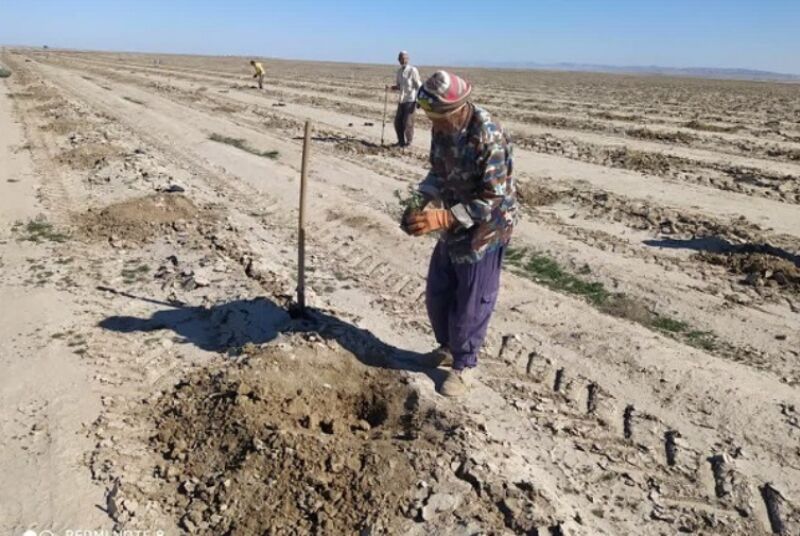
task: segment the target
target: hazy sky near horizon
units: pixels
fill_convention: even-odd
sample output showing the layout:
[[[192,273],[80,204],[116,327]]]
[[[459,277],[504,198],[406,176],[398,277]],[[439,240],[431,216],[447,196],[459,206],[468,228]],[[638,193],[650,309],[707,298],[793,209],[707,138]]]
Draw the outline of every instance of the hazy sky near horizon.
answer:
[[[435,0],[315,0],[23,0],[0,0],[0,44],[10,44],[89,49],[214,54],[386,63],[393,62],[398,49],[409,49],[416,64],[529,62],[546,63],[564,62],[621,65],[745,68],[800,74],[800,0]]]

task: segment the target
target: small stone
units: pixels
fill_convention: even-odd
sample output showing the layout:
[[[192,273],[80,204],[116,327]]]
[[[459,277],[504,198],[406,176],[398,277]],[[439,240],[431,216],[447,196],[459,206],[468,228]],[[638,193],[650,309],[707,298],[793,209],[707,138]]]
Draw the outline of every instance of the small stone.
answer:
[[[414,498],[421,503],[427,499],[430,496],[431,492],[429,485],[424,480],[420,480],[417,484],[417,489],[414,494]]]
[[[761,277],[759,273],[755,272],[750,272],[744,279],[745,284],[753,286],[757,286],[761,281]]]
[[[166,469],[162,474],[166,480],[171,481],[177,480],[180,475],[180,471],[177,467],[170,465]]]
[[[259,279],[265,276],[269,271],[264,264],[260,260],[254,259],[250,259],[246,265],[245,272],[247,276],[255,279]]]
[[[444,493],[436,493],[430,496],[426,504],[422,509],[422,518],[427,521],[433,519],[436,514],[447,514],[453,512],[461,503],[461,498],[452,494]]]
[[[196,286],[201,288],[210,286],[211,282],[209,277],[207,273],[203,269],[203,271],[198,270],[194,275],[193,278],[194,283]]]
[[[138,508],[138,504],[135,500],[131,499],[125,499],[123,502],[123,508],[127,511],[131,513],[135,513]]]
[[[170,450],[168,454],[168,458],[175,459],[180,459],[185,456],[185,453],[188,447],[185,441],[181,440],[176,440],[172,445]]]
[[[181,519],[180,525],[188,532],[191,533],[196,533],[197,527],[194,522],[190,519],[188,514]]]
[[[733,293],[726,296],[725,295],[725,299],[730,302],[742,305],[747,305],[751,303],[752,299],[747,295],[743,293]]]
[[[371,425],[365,420],[361,419],[356,422],[352,427],[354,430],[367,432],[371,430]]]
[[[664,522],[670,523],[674,523],[675,519],[663,506],[655,505],[652,510],[650,514],[651,519]]]
[[[180,492],[186,495],[190,495],[194,492],[195,488],[195,484],[189,480],[185,480],[181,485],[179,489]]]
[[[328,470],[333,473],[337,473],[341,472],[344,468],[344,463],[342,459],[338,456],[332,454],[328,458],[326,462],[326,466]]]

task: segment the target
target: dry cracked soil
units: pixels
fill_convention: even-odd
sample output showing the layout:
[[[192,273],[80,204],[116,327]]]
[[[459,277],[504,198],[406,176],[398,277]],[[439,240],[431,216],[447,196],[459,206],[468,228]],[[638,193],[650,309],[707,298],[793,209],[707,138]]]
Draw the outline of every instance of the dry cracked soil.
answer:
[[[420,368],[417,359],[434,346],[421,298],[432,239],[410,239],[399,229],[397,196],[425,175],[429,140],[427,119],[418,116],[415,143],[407,149],[380,146],[383,92],[364,91],[390,80],[391,67],[270,60],[265,90],[254,88],[242,58],[76,52],[4,48],[0,60],[13,74],[0,82],[0,334],[5,342],[0,353],[0,531],[147,530],[173,534],[522,534],[526,535],[800,535],[800,85],[564,73],[464,69],[476,89],[474,100],[495,115],[515,140],[515,168],[522,210],[503,276],[501,294],[470,397],[454,401],[435,394],[446,370]],[[297,202],[304,121],[313,120],[307,224],[309,315],[294,316]]]

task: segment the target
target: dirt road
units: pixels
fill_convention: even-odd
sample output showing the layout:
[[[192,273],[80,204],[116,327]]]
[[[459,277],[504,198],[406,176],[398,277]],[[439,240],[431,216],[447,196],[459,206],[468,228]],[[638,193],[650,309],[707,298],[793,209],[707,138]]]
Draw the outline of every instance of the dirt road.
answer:
[[[573,74],[465,71],[477,88],[476,100],[498,116],[517,142],[515,160],[523,208],[476,388],[467,400],[452,403],[434,393],[443,372],[417,370],[413,357],[433,345],[420,298],[432,240],[411,240],[398,229],[395,195],[424,176],[429,140],[422,117],[413,148],[379,147],[383,95],[363,88],[382,87],[392,71],[374,66],[273,62],[265,92],[250,86],[246,62],[234,59],[5,50],[1,58],[15,73],[0,86],[2,122],[2,221],[3,324],[2,385],[4,446],[0,467],[14,478],[0,499],[0,529],[128,528],[200,533],[305,532],[551,534],[793,534],[800,531],[800,259],[800,86]],[[318,311],[313,321],[291,319],[284,309],[294,290],[295,230],[302,123],[309,117],[315,124],[310,203],[311,301]],[[252,517],[262,504],[269,504],[273,518]]]

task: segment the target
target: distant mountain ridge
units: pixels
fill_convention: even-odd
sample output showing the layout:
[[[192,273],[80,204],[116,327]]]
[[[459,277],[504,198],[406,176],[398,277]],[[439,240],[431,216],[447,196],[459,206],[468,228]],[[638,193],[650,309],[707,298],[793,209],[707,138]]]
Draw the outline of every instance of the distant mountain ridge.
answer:
[[[619,66],[596,64],[560,63],[548,64],[532,62],[472,62],[459,64],[465,67],[480,67],[518,69],[593,72],[617,74],[644,74],[670,76],[681,76],[718,79],[800,82],[800,75],[749,69],[733,68],[681,68],[654,66]]]

